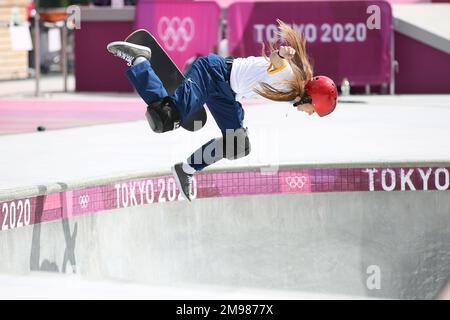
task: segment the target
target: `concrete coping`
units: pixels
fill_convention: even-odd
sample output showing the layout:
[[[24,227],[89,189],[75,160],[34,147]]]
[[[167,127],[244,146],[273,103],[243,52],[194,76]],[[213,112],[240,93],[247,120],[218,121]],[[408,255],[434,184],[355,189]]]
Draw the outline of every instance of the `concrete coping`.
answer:
[[[166,171],[156,171],[132,172],[109,176],[63,182],[56,182],[52,183],[0,190],[0,201],[8,201],[45,195],[98,186],[114,183],[118,183],[138,179],[159,177],[171,175],[170,169]],[[347,163],[340,163],[336,162],[315,164],[311,163],[298,164],[292,163],[287,163],[276,166],[260,166],[262,165],[228,167],[204,170],[205,173],[238,172],[243,172],[260,171],[269,174],[278,170],[299,169],[313,169],[334,168],[338,169],[353,168],[362,168],[366,167],[370,168],[391,167],[446,167],[450,166],[450,160],[446,162],[429,160],[420,162],[406,161],[386,162],[381,161],[362,163],[363,162]]]

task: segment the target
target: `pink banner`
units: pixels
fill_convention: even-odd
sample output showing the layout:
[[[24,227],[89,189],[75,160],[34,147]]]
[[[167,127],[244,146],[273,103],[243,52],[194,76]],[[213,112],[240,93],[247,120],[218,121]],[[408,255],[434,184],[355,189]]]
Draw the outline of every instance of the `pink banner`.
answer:
[[[379,84],[390,81],[391,67],[391,60],[390,56],[392,29],[392,13],[390,3],[383,1],[319,1],[317,2],[278,2],[236,3],[230,6],[227,13],[228,27],[228,35],[230,51],[235,56],[261,55],[261,42],[272,42],[277,40],[275,32],[277,27],[276,19],[280,19],[289,24],[298,32],[304,34],[307,41],[307,50],[314,67],[314,74],[326,74],[339,83],[346,76],[352,85]]]
[[[450,191],[450,167],[380,167],[378,168],[298,168],[282,169],[273,173],[259,171],[211,172],[200,173],[194,177],[191,193],[193,199],[230,197],[273,194],[304,194],[328,192],[391,192]],[[123,208],[164,202],[185,201],[180,192],[172,176],[161,176],[139,179],[135,179],[58,193],[8,201],[0,202],[0,232],[30,225],[119,208]]]
[[[218,24],[220,12],[219,6],[214,2],[189,2],[185,3],[165,1],[164,2],[146,1],[139,1],[136,7],[135,28],[144,28],[151,32],[157,39],[178,67],[183,71],[186,62],[192,58],[199,55],[205,55],[213,51],[218,41]]]

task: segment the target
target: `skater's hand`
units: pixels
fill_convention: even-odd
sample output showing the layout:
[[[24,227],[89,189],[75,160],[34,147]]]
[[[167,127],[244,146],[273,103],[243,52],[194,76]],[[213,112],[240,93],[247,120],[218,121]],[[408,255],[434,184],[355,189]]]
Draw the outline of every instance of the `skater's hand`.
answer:
[[[306,112],[309,115],[311,115],[315,113],[315,110],[312,104],[308,103],[304,104],[301,104],[297,106],[297,110],[302,112]]]
[[[279,55],[285,59],[289,60],[293,59],[296,52],[295,49],[289,46],[281,46],[279,49]]]
[[[287,46],[282,46],[277,50],[273,51],[270,56],[270,61],[274,69],[278,69],[284,66],[286,63],[285,59],[289,60],[293,58],[295,54],[296,50],[291,47]]]

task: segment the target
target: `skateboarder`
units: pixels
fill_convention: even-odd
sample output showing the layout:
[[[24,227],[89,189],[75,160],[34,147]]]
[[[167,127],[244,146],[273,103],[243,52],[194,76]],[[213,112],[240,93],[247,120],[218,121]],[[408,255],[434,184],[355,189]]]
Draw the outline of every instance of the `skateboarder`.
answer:
[[[148,120],[152,129],[156,132],[166,132],[176,128],[206,104],[222,133],[221,137],[209,141],[196,151],[184,162],[175,164],[172,171],[181,192],[189,200],[193,174],[224,158],[235,159],[244,157],[250,153],[250,143],[247,130],[243,125],[244,113],[240,100],[260,96],[275,101],[291,101],[298,110],[311,114],[316,113],[322,117],[332,112],[336,107],[337,90],[333,81],[325,76],[314,76],[306,54],[305,41],[288,25],[279,20],[279,36],[287,43],[276,50],[270,45],[270,56],[265,56],[264,49],[261,57],[225,58],[212,54],[200,58],[194,63],[182,82],[170,97],[151,65],[152,51],[147,47],[120,41],[109,43],[107,49],[114,55],[127,61],[130,68],[125,72],[138,93],[149,106]]]

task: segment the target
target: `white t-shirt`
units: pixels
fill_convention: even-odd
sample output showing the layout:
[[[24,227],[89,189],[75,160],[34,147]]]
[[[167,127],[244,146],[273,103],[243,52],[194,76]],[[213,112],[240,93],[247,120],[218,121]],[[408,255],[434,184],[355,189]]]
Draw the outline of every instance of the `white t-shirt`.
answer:
[[[275,69],[267,59],[261,56],[259,57],[250,56],[245,58],[237,58],[233,60],[233,63],[230,78],[230,84],[232,89],[236,94],[236,100],[240,101],[245,98],[253,98],[260,97],[254,90],[255,88],[260,89],[259,82],[264,82],[279,90],[286,92],[290,90],[289,86],[282,82],[283,79],[290,80],[294,80],[294,74],[292,69],[288,62],[284,60],[284,64],[280,69]]]

